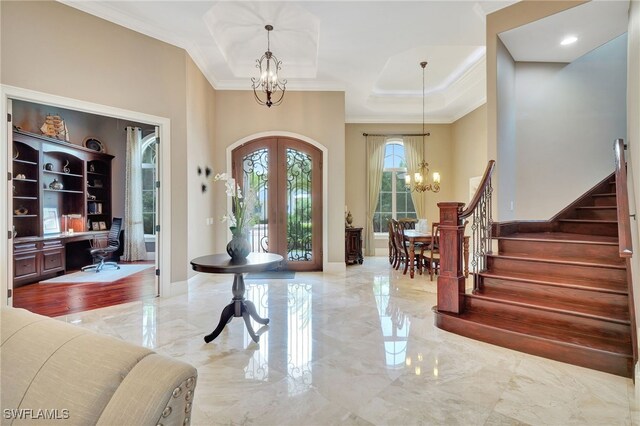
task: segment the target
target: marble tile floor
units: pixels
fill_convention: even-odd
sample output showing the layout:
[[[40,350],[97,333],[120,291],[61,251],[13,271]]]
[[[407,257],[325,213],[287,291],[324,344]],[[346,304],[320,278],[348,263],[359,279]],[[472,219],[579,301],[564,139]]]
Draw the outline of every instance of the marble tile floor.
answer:
[[[246,280],[248,297],[271,322],[258,344],[251,341],[240,318],[234,318],[216,340],[206,345],[202,338],[216,326],[222,308],[231,300],[231,275],[201,274],[191,280],[188,295],[137,302],[69,315],[60,319],[154,349],[160,353],[189,362],[199,370],[192,419],[193,425],[521,425],[640,425],[640,388],[628,379],[508,350],[445,332],[434,327],[431,308],[436,302],[436,283],[421,275],[411,279],[390,268],[386,258],[366,258],[363,265],[348,266],[345,274],[297,273],[293,280]]]

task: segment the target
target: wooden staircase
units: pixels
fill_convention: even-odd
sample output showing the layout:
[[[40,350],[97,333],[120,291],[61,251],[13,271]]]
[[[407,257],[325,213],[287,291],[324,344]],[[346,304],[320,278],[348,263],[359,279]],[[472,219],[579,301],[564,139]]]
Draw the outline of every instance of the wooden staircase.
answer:
[[[630,273],[628,260],[620,256],[616,202],[615,178],[612,174],[548,222],[517,222],[494,224],[494,240],[497,240],[498,252],[486,256],[486,270],[478,274],[474,292],[464,294],[458,313],[434,308],[437,327],[465,336],[527,353],[627,377],[632,377],[635,359],[632,320],[633,307],[629,292]]]

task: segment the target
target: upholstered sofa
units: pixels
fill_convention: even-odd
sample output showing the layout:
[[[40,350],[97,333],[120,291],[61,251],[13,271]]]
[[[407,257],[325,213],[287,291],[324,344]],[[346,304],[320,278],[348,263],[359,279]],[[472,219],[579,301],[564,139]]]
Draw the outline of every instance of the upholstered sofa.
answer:
[[[45,424],[104,425],[178,425],[189,424],[197,372],[191,365],[156,353],[148,349],[20,309],[2,307],[1,312],[0,339],[0,378],[1,424]]]

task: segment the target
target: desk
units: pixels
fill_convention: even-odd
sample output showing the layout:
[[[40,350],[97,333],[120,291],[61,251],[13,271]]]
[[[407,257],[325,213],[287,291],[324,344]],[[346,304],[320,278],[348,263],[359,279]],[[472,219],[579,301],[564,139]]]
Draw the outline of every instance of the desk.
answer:
[[[44,236],[20,237],[14,238],[14,283],[15,287],[49,278],[66,272],[69,266],[66,257],[75,252],[67,253],[67,244],[97,238],[107,238],[108,231],[91,231],[83,232],[49,234]],[[75,256],[84,261],[83,266],[89,263],[85,259],[88,255],[87,250],[83,250],[84,257]]]
[[[195,271],[209,273],[234,273],[234,279],[232,289],[233,297],[231,303],[224,308],[221,314],[219,323],[213,332],[203,338],[207,344],[215,339],[233,317],[243,317],[247,329],[254,342],[259,342],[259,337],[254,331],[250,322],[250,317],[260,324],[265,325],[269,323],[269,318],[262,318],[258,315],[254,304],[244,298],[245,288],[243,273],[252,272],[260,272],[274,269],[279,266],[283,259],[280,255],[268,253],[251,253],[245,260],[238,262],[233,262],[227,254],[216,254],[199,257],[191,261],[192,267]]]
[[[419,243],[430,244],[432,239],[431,233],[423,233],[410,229],[404,229],[404,239],[409,242],[409,261],[410,277],[413,279],[414,275],[415,243]],[[464,236],[463,245],[464,273],[466,279],[468,276],[469,244],[469,236]]]

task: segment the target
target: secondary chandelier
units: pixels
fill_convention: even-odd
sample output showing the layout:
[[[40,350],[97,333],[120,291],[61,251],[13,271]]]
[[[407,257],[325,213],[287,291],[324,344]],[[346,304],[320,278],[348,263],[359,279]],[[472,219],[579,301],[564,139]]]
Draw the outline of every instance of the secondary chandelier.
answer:
[[[279,79],[278,72],[281,68],[282,62],[277,59],[270,50],[270,41],[269,34],[273,29],[273,25],[266,25],[268,43],[267,50],[261,58],[257,60],[256,68],[260,70],[260,78],[251,78],[255,99],[261,105],[265,105],[268,107],[280,105],[283,99],[286,88],[285,88],[287,81]],[[264,100],[261,95],[266,97]]]
[[[440,192],[440,175],[437,171],[433,173],[433,183],[429,183],[427,180],[429,175],[429,164],[423,160],[418,165],[419,171],[414,172],[413,181],[410,173],[405,174],[405,184],[408,190],[419,192],[431,191],[435,193]],[[424,152],[425,140],[425,69],[428,62],[424,61],[419,63],[422,68],[422,117],[422,148]]]

